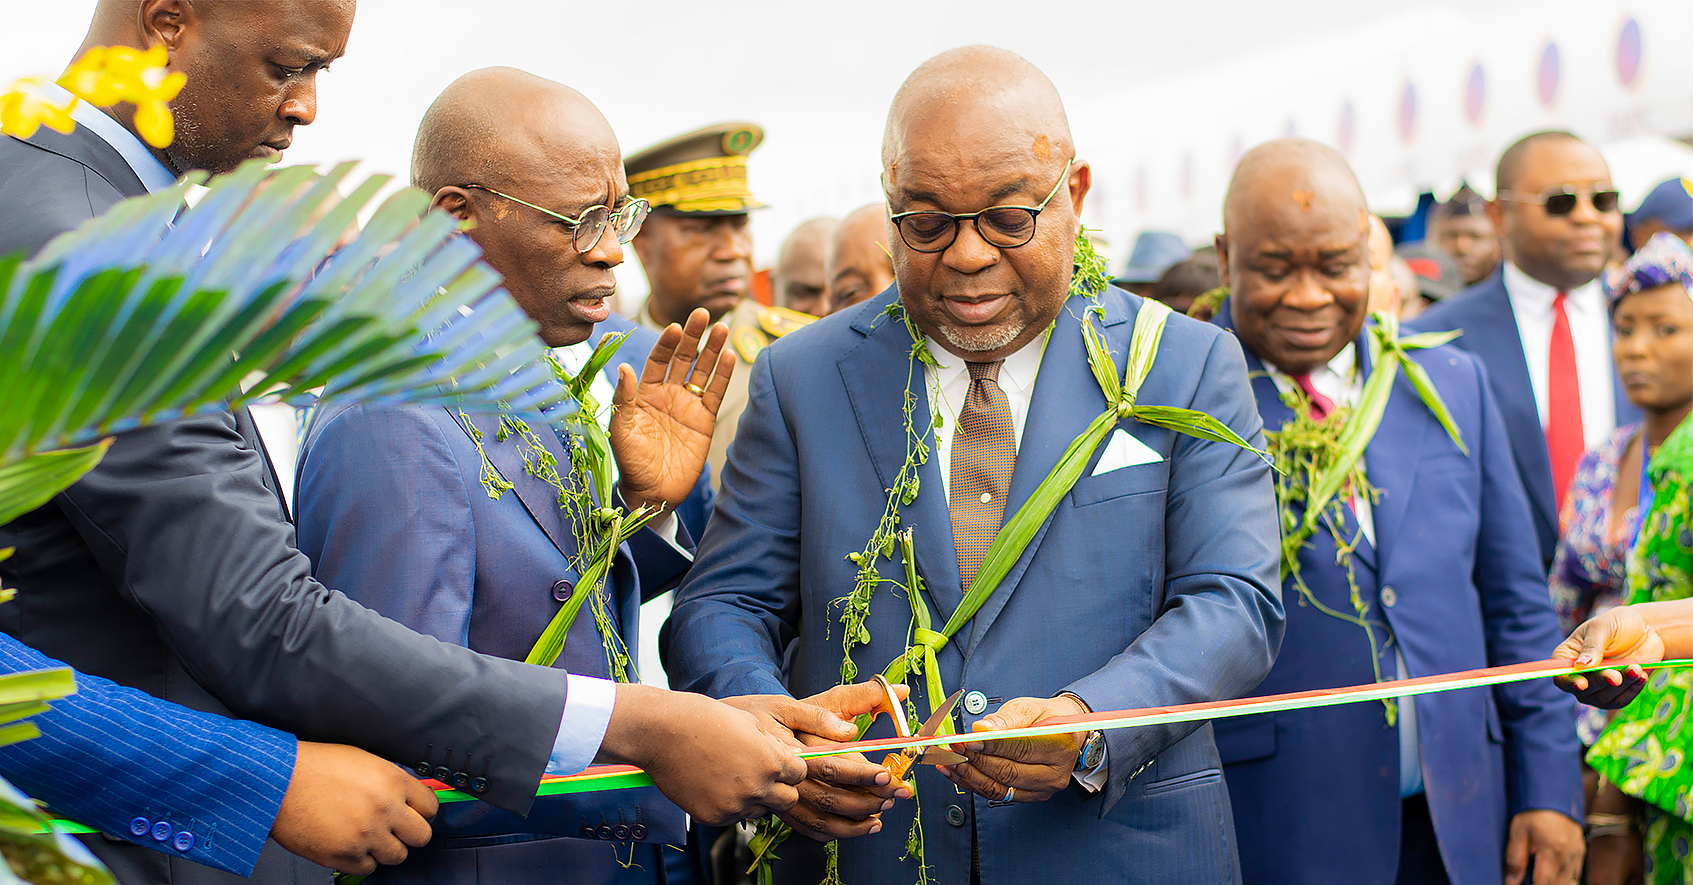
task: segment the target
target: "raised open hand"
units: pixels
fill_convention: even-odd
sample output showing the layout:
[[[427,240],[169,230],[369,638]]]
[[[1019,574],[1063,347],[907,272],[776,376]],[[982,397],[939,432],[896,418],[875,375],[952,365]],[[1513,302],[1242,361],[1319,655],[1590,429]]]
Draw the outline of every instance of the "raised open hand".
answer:
[[[620,471],[619,493],[629,508],[648,506],[670,510],[690,493],[704,466],[723,397],[734,369],[734,356],[724,350],[729,330],[721,323],[709,326],[709,313],[699,308],[690,315],[685,328],[672,324],[659,337],[638,380],[630,367],[620,366],[608,436]]]

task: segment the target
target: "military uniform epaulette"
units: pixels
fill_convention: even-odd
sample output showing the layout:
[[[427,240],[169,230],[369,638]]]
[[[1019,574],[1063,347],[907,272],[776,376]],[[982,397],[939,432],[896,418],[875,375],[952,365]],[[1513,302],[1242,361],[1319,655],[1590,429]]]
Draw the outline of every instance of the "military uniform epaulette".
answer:
[[[783,307],[764,307],[748,300],[736,310],[730,330],[730,343],[742,361],[749,364],[753,362],[760,351],[771,342],[816,320],[814,316]]]

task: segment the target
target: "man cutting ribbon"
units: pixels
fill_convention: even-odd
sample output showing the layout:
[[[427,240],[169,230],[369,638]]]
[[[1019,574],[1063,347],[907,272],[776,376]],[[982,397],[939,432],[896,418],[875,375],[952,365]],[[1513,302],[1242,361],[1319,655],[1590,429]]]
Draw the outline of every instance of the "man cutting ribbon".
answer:
[[[1248,692],[1270,668],[1281,634],[1273,496],[1267,464],[1227,438],[1262,442],[1239,347],[1231,337],[1112,288],[1072,289],[1080,214],[1092,173],[1076,156],[1062,103],[1049,80],[1025,60],[1000,50],[972,46],[924,63],[899,91],[888,119],[882,158],[897,284],[873,299],[792,333],[764,350],[751,370],[750,400],[728,457],[717,507],[669,623],[666,667],[676,685],[718,696],[778,692],[807,695],[884,668],[909,675],[919,722],[961,688],[959,732],[980,725],[1018,726],[1069,713],[1214,700]],[[818,881],[806,868],[831,864],[843,883],[916,882],[921,864],[943,882],[1021,883],[1062,871],[1074,882],[1228,882],[1240,880],[1227,801],[1209,725],[1189,724],[960,745],[966,762],[915,767],[916,802],[893,802],[882,767],[864,759],[817,760],[787,823],[816,840],[875,833],[823,851],[796,838],[780,849],[779,881]],[[1221,432],[1202,440],[1134,416],[1153,403],[1201,411]],[[1072,475],[1055,472],[1079,437],[1096,446]],[[1029,525],[1017,517],[1036,503],[1051,512]],[[1117,390],[1132,362],[1134,394]]]

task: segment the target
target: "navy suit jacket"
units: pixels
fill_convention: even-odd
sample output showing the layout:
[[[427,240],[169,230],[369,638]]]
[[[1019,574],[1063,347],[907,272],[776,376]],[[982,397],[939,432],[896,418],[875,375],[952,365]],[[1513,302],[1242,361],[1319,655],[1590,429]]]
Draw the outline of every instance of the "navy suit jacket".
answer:
[[[77,673],[77,693],[52,703],[48,711],[31,719],[42,732],[39,737],[0,748],[0,774],[56,813],[151,850],[243,876],[253,873],[293,773],[296,743],[291,735],[250,722],[194,711],[99,677]],[[5,634],[0,634],[0,673],[17,673],[65,666]]]
[[[312,558],[318,579],[332,582],[354,599],[425,634],[484,653],[517,661],[524,658],[578,579],[578,545],[553,487],[525,469],[527,446],[516,436],[500,441],[498,413],[465,414],[442,407],[326,406],[315,413],[301,453],[296,496],[301,549]],[[652,787],[641,790],[561,796],[539,800],[527,821],[478,802],[444,806],[433,841],[397,867],[380,869],[372,881],[449,883],[552,882],[565,869],[573,882],[655,883],[662,865],[659,842],[685,842],[684,815]],[[640,602],[676,583],[691,559],[647,529],[623,545],[603,590],[610,615],[632,656],[636,645]],[[610,677],[606,653],[589,602],[579,611],[555,667],[591,677]],[[640,821],[649,830],[648,843],[634,846],[577,838],[582,828]],[[563,444],[540,414],[521,415],[561,465],[569,464]],[[479,445],[493,466],[515,488],[492,500],[483,485]],[[638,866],[624,869],[616,858],[632,851]]]
[[[1413,331],[1463,331],[1453,344],[1482,358],[1509,438],[1513,457],[1528,496],[1543,570],[1550,570],[1559,534],[1559,522],[1544,428],[1541,422],[1520,335],[1500,271],[1433,307],[1407,324]],[[1617,426],[1640,420],[1640,412],[1627,397],[1618,379],[1614,379]],[[1589,440],[1591,446],[1601,441]]]
[[[1362,541],[1354,558],[1357,587],[1382,640],[1391,633],[1412,677],[1544,659],[1562,638],[1550,602],[1526,503],[1508,447],[1509,439],[1478,359],[1450,346],[1411,352],[1439,390],[1470,453],[1464,456],[1400,372],[1379,428],[1365,452],[1365,471],[1381,497],[1372,507],[1375,546]],[[1394,883],[1400,838],[1399,736],[1379,702],[1220,720],[1214,723],[1234,809],[1242,861],[1248,883]],[[1581,821],[1582,797],[1574,701],[1545,680],[1399,700],[1415,704],[1427,801],[1445,866],[1453,884],[1500,882],[1508,817],[1526,809],[1554,809]],[[1291,577],[1283,585],[1288,628],[1279,659],[1256,693],[1271,694],[1372,682],[1371,649],[1363,629],[1301,603]],[[1330,608],[1352,613],[1349,584],[1330,531],[1322,527],[1300,553],[1301,574],[1315,597]],[[1266,427],[1278,428],[1293,417],[1256,356],[1247,353],[1254,394]],[[1383,642],[1376,659],[1384,676],[1393,679],[1395,646]],[[1366,335],[1357,345],[1367,368]],[[1226,306],[1214,322],[1229,327]]]
[[[1246,451],[1127,420],[1117,425],[1157,454],[1156,460],[1081,478],[1043,525],[993,597],[938,655],[945,687],[979,691],[996,700],[1073,691],[1098,711],[1235,697],[1254,688],[1271,666],[1282,632],[1273,493],[1268,466]],[[898,294],[892,287],[877,298],[793,332],[767,347],[753,364],[749,404],[729,453],[716,510],[668,625],[667,669],[675,685],[720,697],[771,692],[806,696],[837,684],[842,663],[838,600],[853,587],[855,568],[843,555],[861,549],[881,519],[888,489],[907,456],[902,416],[911,342],[903,324],[884,314]],[[1039,881],[1062,869],[1065,880],[1188,883],[1239,880],[1232,822],[1209,725],[1189,724],[1109,731],[1108,784],[1100,795],[1073,785],[1046,802],[990,808],[985,800],[960,793],[929,766],[917,770],[928,862],[942,882],[966,881],[975,837],[982,883]],[[1106,403],[1087,364],[1079,322],[1087,301],[1074,298],[1059,315],[1043,358],[1008,494],[1006,514],[1014,513]],[[1213,327],[1172,315],[1139,401],[1202,409],[1260,445],[1262,438],[1238,343]],[[916,564],[937,626],[963,599],[940,464],[933,457],[920,467],[920,495],[901,512],[901,525],[915,528]],[[914,881],[915,861],[900,861],[916,803],[902,802],[883,814],[883,832],[840,844],[840,872],[849,883]],[[872,640],[852,652],[863,675],[877,671],[905,650],[912,612],[905,596],[883,586],[872,600],[866,625]],[[1112,288],[1102,296],[1102,329],[1121,371],[1141,298]],[[816,857],[816,845],[798,837],[782,847],[783,879],[805,881],[791,863]],[[918,417],[930,414],[920,366],[912,389]],[[883,575],[903,581],[902,566],[882,561]],[[919,708],[928,709],[920,679],[912,680]],[[962,712],[960,729],[967,732],[980,715]],[[884,717],[870,734],[891,734]]]

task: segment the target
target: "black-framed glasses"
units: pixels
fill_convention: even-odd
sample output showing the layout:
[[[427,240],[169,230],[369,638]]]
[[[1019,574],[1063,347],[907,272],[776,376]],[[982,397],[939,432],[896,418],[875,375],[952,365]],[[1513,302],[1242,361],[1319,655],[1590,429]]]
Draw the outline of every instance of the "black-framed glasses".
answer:
[[[1577,207],[1581,198],[1586,197],[1595,211],[1602,213],[1617,211],[1620,201],[1620,193],[1613,188],[1597,189],[1589,187],[1574,188],[1563,186],[1537,195],[1507,190],[1498,192],[1499,199],[1511,202],[1530,203],[1541,205],[1548,216],[1562,216],[1571,214]]]
[[[649,212],[650,206],[647,200],[638,198],[628,200],[621,209],[615,211],[604,205],[596,205],[584,211],[580,218],[573,218],[479,184],[467,184],[462,187],[485,191],[536,210],[571,225],[573,246],[578,253],[587,253],[597,245],[608,226],[614,230],[619,244],[626,244],[637,234]]]
[[[1068,179],[1068,173],[1075,160],[1073,156],[1067,161],[1063,172],[1047,197],[1036,206],[1007,205],[990,207],[974,213],[954,214],[936,210],[918,210],[891,215],[890,219],[909,248],[921,253],[936,253],[946,251],[955,240],[963,222],[972,220],[981,238],[997,248],[1017,248],[1031,241],[1035,232],[1037,218]]]

